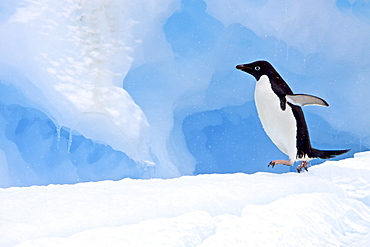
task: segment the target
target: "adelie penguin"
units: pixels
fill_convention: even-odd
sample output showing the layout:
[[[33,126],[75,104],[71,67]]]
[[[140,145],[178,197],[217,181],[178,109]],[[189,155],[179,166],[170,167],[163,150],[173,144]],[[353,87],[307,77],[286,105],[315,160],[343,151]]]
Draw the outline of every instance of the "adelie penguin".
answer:
[[[295,161],[301,161],[297,169],[299,173],[303,169],[307,170],[309,161],[316,158],[327,159],[343,154],[350,150],[319,150],[312,147],[310,141],[309,135],[302,107],[306,105],[312,105],[329,106],[325,100],[314,96],[303,94],[294,94],[290,88],[284,80],[269,62],[265,61],[257,61],[249,64],[237,65],[236,68],[252,75],[258,81],[255,90],[255,102],[259,117],[265,131],[275,145],[284,153],[289,156],[289,160],[272,160],[269,165],[273,167],[278,164],[292,166]]]

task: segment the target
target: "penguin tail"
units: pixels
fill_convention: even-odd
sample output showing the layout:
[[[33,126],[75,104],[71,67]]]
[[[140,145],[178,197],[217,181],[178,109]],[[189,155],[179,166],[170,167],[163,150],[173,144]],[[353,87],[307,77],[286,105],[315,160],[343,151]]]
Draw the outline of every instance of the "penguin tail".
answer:
[[[312,148],[311,150],[311,154],[310,156],[314,158],[329,159],[342,154],[346,153],[351,150],[350,149],[342,150],[320,150]]]

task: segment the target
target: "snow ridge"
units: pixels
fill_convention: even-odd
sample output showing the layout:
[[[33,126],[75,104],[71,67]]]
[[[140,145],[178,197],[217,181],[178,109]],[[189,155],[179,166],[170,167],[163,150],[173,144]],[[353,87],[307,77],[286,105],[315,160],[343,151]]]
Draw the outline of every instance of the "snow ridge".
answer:
[[[370,152],[358,154],[355,158],[321,164],[310,168],[308,173],[301,174],[295,173],[280,174],[258,173],[250,175],[243,174],[204,175],[167,179],[106,181],[71,185],[53,185],[36,187],[0,189],[1,202],[0,209],[0,246],[113,246],[125,244],[127,246],[294,246],[367,246],[370,242],[370,190],[363,190],[364,186],[368,186],[370,179],[370,168],[364,164],[370,162]],[[361,185],[352,181],[361,176]]]

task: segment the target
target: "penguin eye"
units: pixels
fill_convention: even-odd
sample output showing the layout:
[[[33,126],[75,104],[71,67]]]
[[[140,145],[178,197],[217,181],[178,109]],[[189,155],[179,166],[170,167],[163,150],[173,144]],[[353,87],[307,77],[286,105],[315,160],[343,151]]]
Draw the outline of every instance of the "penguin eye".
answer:
[[[258,67],[257,65],[255,68],[256,71],[259,71],[260,69],[259,65]]]

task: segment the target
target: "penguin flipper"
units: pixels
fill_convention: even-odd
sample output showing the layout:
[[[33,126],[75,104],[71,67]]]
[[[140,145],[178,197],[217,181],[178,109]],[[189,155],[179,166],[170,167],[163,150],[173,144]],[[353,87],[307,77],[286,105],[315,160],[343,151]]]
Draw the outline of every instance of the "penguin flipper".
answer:
[[[324,100],[318,97],[310,95],[302,94],[296,94],[292,95],[287,95],[285,96],[287,101],[288,102],[294,105],[301,106],[301,107],[307,105],[312,105],[329,106],[329,104]]]
[[[281,97],[280,100],[280,107],[282,111],[285,111],[286,110],[286,106],[287,100],[285,97]]]

